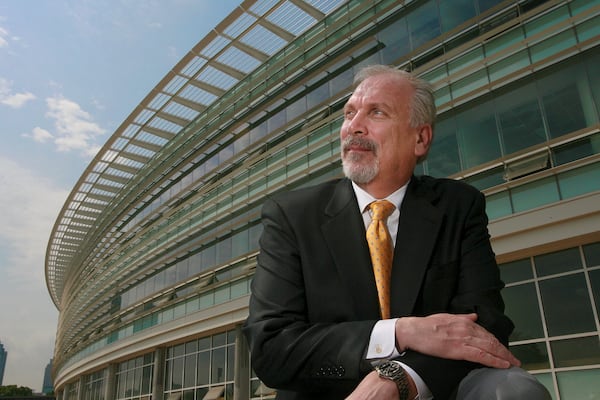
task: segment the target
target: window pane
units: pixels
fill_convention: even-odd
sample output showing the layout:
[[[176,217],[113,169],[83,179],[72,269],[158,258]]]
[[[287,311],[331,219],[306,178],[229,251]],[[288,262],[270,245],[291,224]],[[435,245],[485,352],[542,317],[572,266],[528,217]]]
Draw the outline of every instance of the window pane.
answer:
[[[589,272],[589,276],[590,278],[593,295],[597,311],[598,310],[600,310],[600,270],[594,270]]]
[[[527,50],[522,50],[506,58],[500,60],[489,66],[490,79],[494,81],[504,77],[520,69],[524,68],[530,64],[529,55]]]
[[[204,385],[209,384],[210,368],[210,351],[204,351],[197,354],[197,385]]]
[[[538,276],[544,276],[580,269],[582,266],[579,248],[570,248],[572,249],[567,249],[534,257],[534,263]]]
[[[529,210],[543,205],[556,202],[560,200],[557,185],[554,177],[549,177],[544,179],[526,184],[515,188],[512,191],[512,196],[514,211],[517,212]]]
[[[486,212],[490,220],[502,217],[508,215],[512,214],[512,208],[510,198],[508,192],[501,192],[493,195],[487,196],[486,201]]]
[[[533,277],[530,258],[519,260],[507,263],[500,264],[499,267],[502,280],[506,283],[509,283],[521,281],[534,278]]]
[[[560,136],[583,128],[587,126],[586,118],[581,100],[589,92],[588,84],[585,72],[581,65],[567,67],[540,80],[538,85],[542,98],[543,105],[550,135],[552,139]]]
[[[586,284],[582,273],[541,281],[539,283],[542,301],[549,335],[554,336],[586,332],[594,331],[596,329],[590,301]]]
[[[503,0],[477,0],[478,6],[479,4],[479,9],[480,13],[500,3]]]
[[[505,151],[507,155],[536,144],[542,143],[546,140],[546,136],[538,102],[535,85],[529,84],[502,96],[497,99],[498,114],[501,127],[501,135],[503,140]]]
[[[600,369],[594,369],[590,370],[571,371],[563,372],[556,373],[560,395],[562,399],[594,399],[600,391],[600,381],[598,377],[600,374]]]
[[[577,41],[573,30],[568,30],[546,39],[542,42],[532,46],[530,49],[531,57],[533,62],[537,62],[546,58],[554,55],[566,49],[575,45]]]
[[[561,165],[587,157],[596,153],[592,141],[596,136],[600,137],[600,135],[594,135],[594,136],[577,140],[555,148],[552,151],[554,158],[555,165]]]
[[[435,1],[431,1],[431,0],[408,14],[408,23],[411,39],[411,45],[413,50],[440,35],[440,28],[438,14],[438,9]]]
[[[457,98],[475,90],[479,90],[483,86],[489,83],[488,80],[488,76],[485,70],[480,70],[482,71],[477,71],[451,84],[453,98]]]
[[[406,19],[403,18],[396,21],[391,25],[379,32],[377,36],[379,40],[384,46],[380,51],[382,58],[382,64],[390,64],[394,62],[404,55],[410,53],[410,42],[407,27]]]
[[[438,177],[445,177],[461,171],[457,139],[454,119],[450,118],[442,121],[436,124],[434,140],[432,144],[430,152],[427,158],[428,171],[430,175]]]
[[[600,342],[597,336],[592,336],[573,339],[555,341],[551,342],[551,346],[555,367],[559,368],[566,367],[570,367],[586,365],[600,364]]]
[[[195,354],[192,354],[185,357],[184,381],[184,387],[188,388],[195,386],[196,368],[196,358]]]
[[[600,242],[589,244],[583,246],[583,251],[586,265],[589,269],[589,267],[600,266]]]
[[[595,191],[596,190],[600,190],[600,163],[588,165],[569,171],[559,174],[558,177],[562,198],[566,199]]]
[[[510,337],[510,341],[514,341],[544,337],[544,335],[535,285],[532,283],[504,288],[502,293],[506,306],[506,313],[516,326]]]
[[[224,382],[225,380],[225,356],[226,356],[224,347],[221,348],[213,349],[212,353],[211,370],[211,382],[212,384]]]
[[[550,365],[547,350],[545,342],[538,342],[529,344],[514,346],[510,346],[511,351],[522,363],[522,368],[528,370],[537,370],[550,368]]]
[[[178,389],[182,388],[183,380],[183,361],[184,361],[183,357],[172,360],[172,372],[171,383],[170,388],[174,389]]]
[[[501,156],[500,146],[498,139],[494,109],[492,104],[489,102],[480,105],[474,109],[468,110],[457,115],[457,123],[459,144],[462,158],[464,164],[462,168],[467,169],[497,158]]]
[[[474,0],[440,0],[440,10],[442,31],[446,32],[466,21],[472,18],[476,15],[474,4]]]
[[[504,167],[498,167],[469,177],[464,179],[464,181],[474,186],[480,190],[482,190],[496,186],[501,184],[505,182],[504,177]]]

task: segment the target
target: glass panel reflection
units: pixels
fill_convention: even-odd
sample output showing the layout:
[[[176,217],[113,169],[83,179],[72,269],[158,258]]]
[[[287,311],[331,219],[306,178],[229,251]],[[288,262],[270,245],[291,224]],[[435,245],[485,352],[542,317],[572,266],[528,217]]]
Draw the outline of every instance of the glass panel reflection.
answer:
[[[511,319],[516,326],[510,337],[510,341],[516,341],[544,337],[543,328],[535,285],[532,282],[527,284],[519,285],[504,288],[502,293],[506,306],[506,313]]]
[[[572,248],[541,255],[534,257],[534,263],[538,276],[545,276],[575,270],[581,268],[582,266],[579,248]]]
[[[592,336],[565,340],[554,341],[550,343],[553,356],[554,363],[557,368],[578,366],[600,364],[600,341],[597,335]]]
[[[586,284],[583,273],[579,273],[571,275],[540,281],[539,283],[541,295],[549,336],[556,336],[594,331],[596,327]]]
[[[528,370],[537,370],[550,368],[550,364],[547,350],[545,342],[539,342],[537,343],[533,343],[515,346],[510,346],[511,351],[522,363],[522,368]]]
[[[598,377],[600,374],[600,369],[593,369],[589,370],[569,371],[556,373],[561,399],[597,399],[600,392],[600,381]]]

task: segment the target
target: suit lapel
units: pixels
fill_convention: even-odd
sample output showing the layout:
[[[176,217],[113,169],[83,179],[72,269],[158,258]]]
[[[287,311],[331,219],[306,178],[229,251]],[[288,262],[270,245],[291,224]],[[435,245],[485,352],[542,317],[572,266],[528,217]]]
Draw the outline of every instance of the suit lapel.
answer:
[[[392,272],[392,291],[391,308],[392,316],[409,316],[414,308],[435,243],[442,219],[442,213],[432,203],[433,192],[421,184],[417,178],[413,177],[401,206],[400,218],[394,256],[394,262]]]
[[[379,312],[377,292],[371,265],[368,247],[365,238],[365,228],[350,181],[344,178],[337,186],[332,197],[325,210],[326,219],[322,226],[322,231],[335,263],[340,280],[354,302],[354,307],[358,318],[370,319],[376,319]]]

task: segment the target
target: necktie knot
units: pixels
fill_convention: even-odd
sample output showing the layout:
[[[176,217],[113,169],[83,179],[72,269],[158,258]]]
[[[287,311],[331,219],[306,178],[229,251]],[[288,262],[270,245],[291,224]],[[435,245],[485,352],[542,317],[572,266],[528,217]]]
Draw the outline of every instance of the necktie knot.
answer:
[[[369,204],[369,207],[372,213],[372,219],[377,220],[384,221],[394,211],[395,207],[392,203],[386,200],[377,200]]]

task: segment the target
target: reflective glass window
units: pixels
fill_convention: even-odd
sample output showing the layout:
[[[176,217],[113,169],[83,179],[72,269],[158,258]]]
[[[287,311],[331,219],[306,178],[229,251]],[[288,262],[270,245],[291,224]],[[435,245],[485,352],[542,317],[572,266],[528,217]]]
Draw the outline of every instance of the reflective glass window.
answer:
[[[558,179],[562,197],[564,199],[578,196],[586,193],[590,193],[597,190],[600,190],[600,163],[594,163],[572,170],[564,172],[558,175]]]
[[[417,48],[440,35],[441,32],[439,20],[438,9],[436,2],[437,1],[429,0],[408,14],[407,18],[411,41],[411,45],[413,50]]]
[[[587,103],[591,99],[584,69],[579,65],[573,65],[555,72],[548,76],[539,80],[538,85],[548,126],[550,137],[554,138],[586,127],[591,121],[586,121],[586,112],[582,103],[583,98]]]
[[[596,310],[600,310],[600,270],[596,269],[597,270],[590,271],[589,274],[592,290],[593,295],[596,308]]]
[[[320,104],[329,99],[330,95],[329,90],[329,86],[328,81],[315,88],[307,94],[307,107],[310,109]]]
[[[567,30],[545,39],[545,40],[530,47],[530,51],[532,62],[536,63],[561,52],[576,45],[577,41],[574,30],[570,29]]]
[[[547,204],[553,203],[560,200],[557,183],[554,177],[549,177],[536,181],[511,189],[514,212],[519,212],[529,210]]]
[[[587,72],[587,76],[589,80],[590,91],[594,100],[593,103],[589,104],[590,108],[590,113],[595,110],[596,114],[595,119],[596,123],[598,120],[598,116],[600,113],[600,75],[598,72],[598,65],[600,65],[600,48],[597,47],[595,50],[591,51],[586,55],[586,59],[585,64]],[[600,20],[600,16],[595,19]]]
[[[404,55],[410,53],[410,43],[408,31],[407,22],[405,18],[400,18],[387,27],[380,31],[377,35],[378,40],[385,46],[380,51],[383,64],[391,64]]]
[[[550,364],[547,350],[545,342],[539,342],[535,343],[532,343],[515,346],[510,346],[511,351],[522,363],[521,367],[529,371],[550,368]]]
[[[494,109],[491,102],[486,102],[475,108],[466,110],[457,115],[458,141],[464,170],[497,158],[501,156],[500,146],[499,142]]]
[[[197,385],[205,385],[209,384],[210,370],[210,351],[202,351],[197,354]]]
[[[533,275],[531,262],[529,258],[523,259],[501,264],[499,264],[499,268],[502,280],[506,283],[510,283],[522,281],[532,279]]]
[[[593,267],[600,266],[600,242],[589,244],[583,246],[583,250],[585,262],[588,268]]]
[[[568,7],[564,5],[542,15],[530,21],[525,24],[525,28],[528,38],[536,34],[540,33],[569,18],[570,17]]]
[[[596,328],[592,311],[586,283],[582,273],[544,280],[539,282],[540,291],[549,335],[555,336],[587,332],[594,331]]]
[[[598,377],[600,374],[600,369],[588,369],[590,370],[567,371],[556,373],[561,399],[594,399],[600,392],[600,381]]]
[[[504,167],[498,167],[477,174],[466,178],[465,177],[464,181],[481,190],[493,187],[501,184],[505,182],[504,177]]]
[[[477,6],[478,4],[479,12],[481,13],[490,8],[502,2],[502,0],[476,0]]]
[[[485,70],[478,70],[455,82],[451,84],[452,97],[455,99],[468,94],[472,92],[481,90],[481,88],[489,83],[488,75]]]
[[[551,346],[555,367],[559,368],[576,366],[600,364],[600,342],[597,335],[594,336],[577,338],[564,340],[552,341]]]
[[[504,191],[486,197],[486,213],[489,219],[491,220],[503,217],[512,214],[512,209],[511,200],[508,192]]]
[[[442,177],[451,175],[461,170],[460,159],[456,134],[455,120],[452,117],[438,122],[435,127],[434,139],[429,153],[427,158],[428,172],[431,176]]]
[[[524,32],[523,34],[522,28],[519,27],[496,37],[485,43],[484,47],[487,58],[499,52],[520,42],[525,39]]]
[[[534,84],[528,84],[499,97],[495,101],[498,111],[499,122],[501,127],[501,135],[506,155],[543,142],[546,140],[546,135],[536,92],[536,88]]]
[[[515,341],[538,338],[544,337],[542,322],[536,289],[533,283],[505,287],[502,292],[506,307],[506,313],[516,326],[510,337],[510,341]]]
[[[579,252],[579,248],[572,248],[545,254],[534,257],[535,268],[538,276],[546,276],[563,272],[571,271],[582,268],[581,258]]]
[[[488,68],[491,81],[494,81],[502,78],[510,74],[526,67],[530,65],[530,61],[529,56],[527,50],[522,50],[505,58],[503,58],[492,64]]]
[[[560,165],[575,161],[589,156],[595,154],[594,141],[598,141],[598,151],[600,151],[600,133],[592,136],[573,141],[552,149],[553,158],[555,165]]]
[[[476,15],[474,0],[440,0],[439,3],[441,19],[442,32],[446,32],[466,21],[472,18]]]

